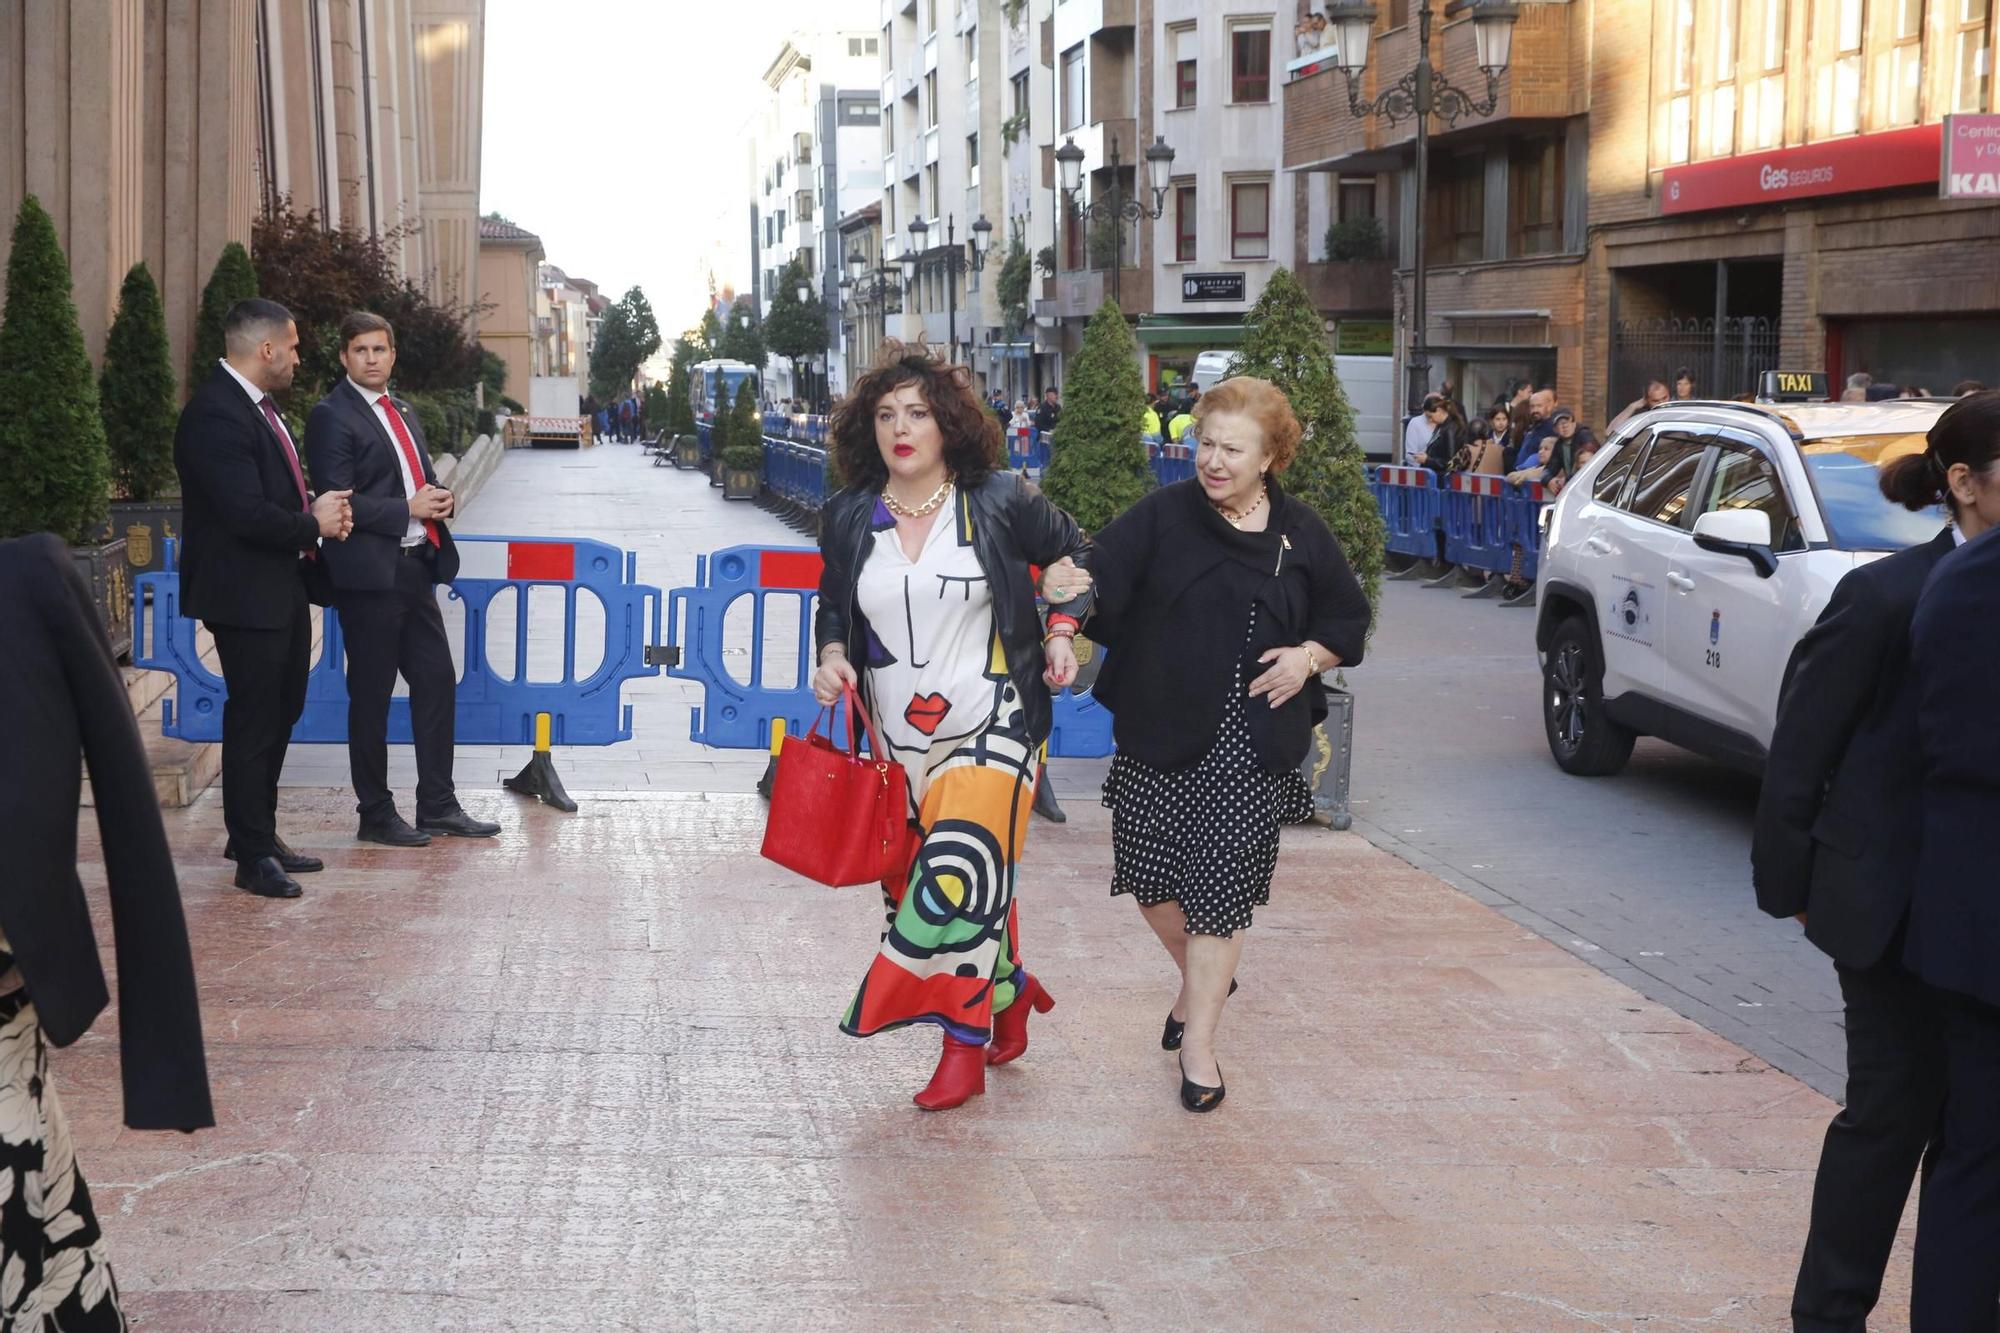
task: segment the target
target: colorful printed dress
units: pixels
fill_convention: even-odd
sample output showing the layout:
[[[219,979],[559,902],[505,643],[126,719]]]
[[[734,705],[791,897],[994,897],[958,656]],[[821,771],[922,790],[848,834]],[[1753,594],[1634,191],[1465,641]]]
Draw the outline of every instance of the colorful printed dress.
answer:
[[[958,1040],[982,1044],[990,1037],[993,1015],[1009,1007],[1026,975],[1019,962],[1013,897],[1016,866],[1024,848],[1033,792],[1034,752],[995,626],[993,592],[974,552],[970,502],[958,491],[935,521],[916,560],[911,562],[899,543],[894,518],[878,498],[874,512],[872,546],[860,569],[856,600],[872,631],[863,685],[865,701],[888,750],[908,772],[912,818],[923,838],[906,882],[885,886],[886,923],[881,947],[841,1025],[850,1035],[864,1036],[917,1022],[937,1023]]]

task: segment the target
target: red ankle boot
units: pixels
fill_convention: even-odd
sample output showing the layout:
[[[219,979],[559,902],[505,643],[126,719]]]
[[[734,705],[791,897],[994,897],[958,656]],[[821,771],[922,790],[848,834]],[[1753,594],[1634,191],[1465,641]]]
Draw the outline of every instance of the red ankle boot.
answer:
[[[1000,1065],[1018,1058],[1028,1048],[1028,1025],[1029,1009],[1045,1013],[1054,1008],[1054,1000],[1037,979],[1030,974],[1014,1002],[994,1019],[993,1040],[987,1049],[986,1062],[991,1065]]]
[[[947,1034],[944,1038],[940,1061],[929,1083],[913,1099],[917,1106],[928,1111],[951,1109],[984,1092],[985,1046],[958,1042]]]

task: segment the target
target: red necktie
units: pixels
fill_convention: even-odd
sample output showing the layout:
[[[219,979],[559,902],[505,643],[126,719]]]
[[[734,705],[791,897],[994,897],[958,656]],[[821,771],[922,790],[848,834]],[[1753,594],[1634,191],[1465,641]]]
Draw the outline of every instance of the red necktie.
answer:
[[[418,454],[404,422],[388,395],[382,395],[378,400],[387,415],[393,433],[402,451],[412,479],[412,484],[420,489],[427,484]],[[436,522],[425,518],[423,525],[426,536],[433,547],[439,547],[441,543]]]
[[[283,446],[287,463],[300,495],[302,510],[309,511],[310,507],[307,491],[294,447],[276,412],[273,400],[266,394],[259,400],[259,406],[267,422]]]

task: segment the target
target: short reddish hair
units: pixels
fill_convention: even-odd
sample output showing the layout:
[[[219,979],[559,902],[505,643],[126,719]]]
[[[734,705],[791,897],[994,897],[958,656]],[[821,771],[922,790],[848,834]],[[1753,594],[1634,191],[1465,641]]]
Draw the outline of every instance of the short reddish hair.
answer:
[[[1295,457],[1303,429],[1285,394],[1268,380],[1249,376],[1236,376],[1216,384],[1195,403],[1192,414],[1197,435],[1204,420],[1210,415],[1222,413],[1248,416],[1256,421],[1263,434],[1265,448],[1272,461],[1270,470],[1274,475],[1283,473]]]

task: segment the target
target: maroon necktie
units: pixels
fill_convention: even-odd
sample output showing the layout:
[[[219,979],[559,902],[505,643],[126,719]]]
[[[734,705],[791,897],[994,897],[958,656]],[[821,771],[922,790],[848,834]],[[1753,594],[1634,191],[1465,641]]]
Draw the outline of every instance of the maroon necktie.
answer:
[[[412,485],[420,489],[427,484],[426,477],[416,450],[403,419],[390,398],[385,394],[378,399],[388,419],[395,437],[401,449],[412,479]],[[432,546],[437,548],[441,545],[437,526],[434,520],[426,519],[422,521],[425,534]]]
[[[298,490],[303,511],[310,511],[310,503],[295,449],[281,422],[271,398],[267,394],[259,400],[259,406],[265,418],[282,445],[288,466]]]

